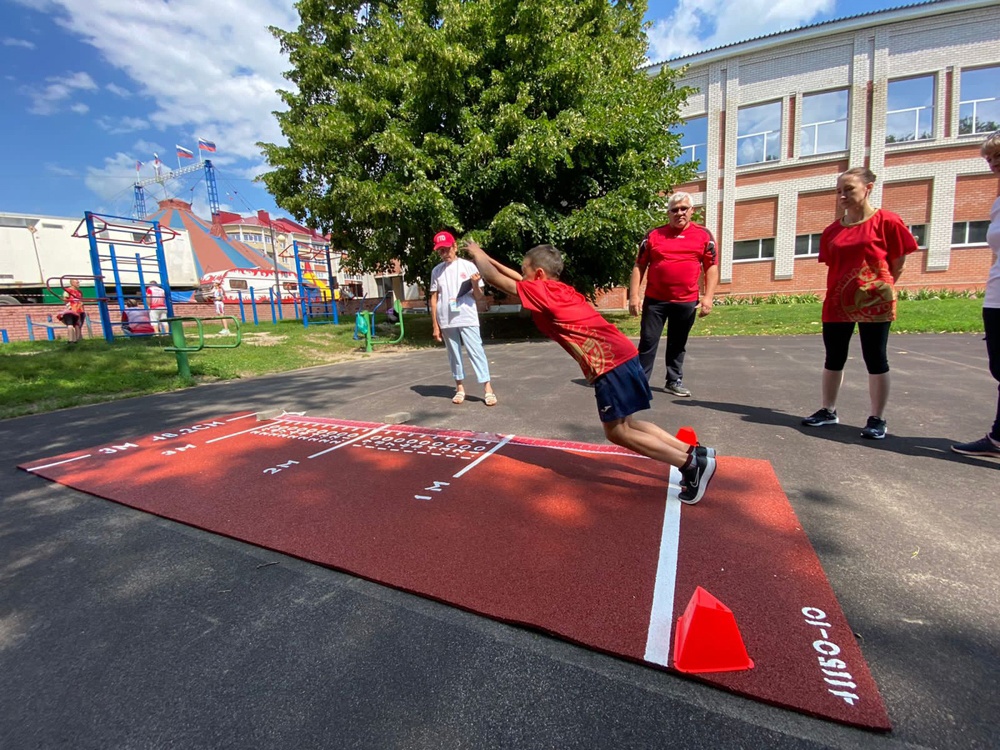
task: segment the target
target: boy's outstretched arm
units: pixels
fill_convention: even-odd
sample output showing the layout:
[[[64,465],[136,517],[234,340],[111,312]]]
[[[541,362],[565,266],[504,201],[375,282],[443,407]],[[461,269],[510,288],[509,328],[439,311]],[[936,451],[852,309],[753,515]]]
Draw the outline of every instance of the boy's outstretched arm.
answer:
[[[483,279],[488,283],[510,295],[517,295],[516,283],[523,277],[514,270],[506,267],[489,257],[477,243],[469,241],[465,246],[470,258],[476,265]]]

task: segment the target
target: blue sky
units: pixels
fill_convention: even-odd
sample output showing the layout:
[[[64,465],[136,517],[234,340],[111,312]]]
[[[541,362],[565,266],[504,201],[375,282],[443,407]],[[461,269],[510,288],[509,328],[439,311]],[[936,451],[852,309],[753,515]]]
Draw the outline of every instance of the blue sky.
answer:
[[[86,210],[130,216],[136,160],[145,162],[140,176],[151,177],[154,152],[168,170],[178,167],[175,144],[196,151],[198,136],[215,142],[219,150],[211,157],[218,170],[219,197],[224,209],[248,214],[260,209],[285,214],[252,178],[267,170],[255,142],[282,142],[272,111],[282,106],[274,90],[288,85],[280,74],[289,66],[266,27],[295,28],[298,18],[290,0],[0,0],[0,136],[8,145],[0,175],[0,212],[79,217]],[[649,0],[650,60],[657,61],[797,26],[906,4],[879,0]],[[171,197],[192,201],[198,215],[208,216],[205,184],[190,177],[170,184]],[[164,193],[156,184],[147,188],[147,207],[153,209]]]

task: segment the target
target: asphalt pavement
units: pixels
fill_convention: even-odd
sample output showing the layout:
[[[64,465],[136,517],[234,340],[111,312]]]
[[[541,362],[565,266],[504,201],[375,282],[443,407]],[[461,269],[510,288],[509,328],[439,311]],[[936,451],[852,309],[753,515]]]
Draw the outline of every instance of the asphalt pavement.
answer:
[[[657,388],[650,418],[671,431],[688,424],[721,453],[769,460],[816,551],[863,649],[895,727],[887,736],[856,730],[740,698],[669,673],[621,660],[76,492],[14,468],[19,464],[244,410],[286,409],[324,416],[602,443],[593,396],[574,362],[556,345],[546,341],[486,344],[499,405],[488,409],[474,384],[465,403],[456,407],[443,348],[396,354],[387,347],[362,360],[0,422],[0,748],[661,748],[995,748],[1000,727],[1000,593],[996,571],[1000,461],[951,454],[949,444],[982,437],[992,420],[997,395],[980,335],[902,335],[889,338],[892,385],[885,441],[865,441],[858,436],[867,416],[867,379],[855,340],[839,406],[841,425],[807,429],[799,420],[818,408],[822,344],[818,336],[691,339],[684,379],[694,397],[677,399]],[[665,377],[659,362],[653,386]]]

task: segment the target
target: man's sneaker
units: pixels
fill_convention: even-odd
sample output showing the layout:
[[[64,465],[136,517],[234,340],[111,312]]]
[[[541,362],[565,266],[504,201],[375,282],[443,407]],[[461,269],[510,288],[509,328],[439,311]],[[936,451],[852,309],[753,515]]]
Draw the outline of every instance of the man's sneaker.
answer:
[[[882,439],[886,437],[887,431],[886,420],[873,416],[869,416],[866,425],[861,432],[861,437],[869,439]]]
[[[951,450],[957,453],[967,455],[993,457],[1000,458],[1000,446],[987,435],[980,439],[969,443],[952,445]]]
[[[679,381],[668,381],[665,386],[665,391],[679,397],[691,397],[691,391],[683,386],[683,382],[678,380]]]
[[[687,504],[696,504],[702,499],[715,472],[717,460],[713,457],[698,455],[697,450],[692,459],[692,466],[682,473],[681,487],[678,499]]]
[[[801,424],[813,427],[839,423],[839,419],[835,410],[831,410],[826,408],[822,408],[803,420]]]

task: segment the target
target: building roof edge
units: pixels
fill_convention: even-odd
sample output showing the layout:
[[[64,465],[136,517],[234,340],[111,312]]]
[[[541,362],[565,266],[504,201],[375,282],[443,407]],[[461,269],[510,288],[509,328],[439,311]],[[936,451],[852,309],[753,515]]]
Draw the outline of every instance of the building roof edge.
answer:
[[[922,2],[830,20],[773,33],[650,64],[640,68],[650,74],[658,73],[664,66],[675,68],[691,65],[705,65],[735,56],[789,44],[896,22],[937,16],[955,12],[996,6],[998,0],[928,0]]]

